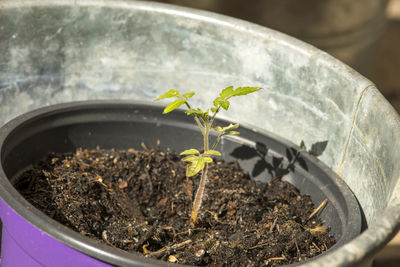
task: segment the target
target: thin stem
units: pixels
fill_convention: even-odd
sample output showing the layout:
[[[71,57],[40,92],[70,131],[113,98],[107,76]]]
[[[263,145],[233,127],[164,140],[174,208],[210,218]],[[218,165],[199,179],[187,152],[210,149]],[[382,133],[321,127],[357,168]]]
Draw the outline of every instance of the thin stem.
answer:
[[[192,211],[191,216],[191,225],[193,228],[196,221],[198,212],[201,206],[205,188],[206,180],[207,182],[208,163],[205,163],[205,165],[202,171],[202,173],[199,186],[194,199]],[[204,145],[204,151],[208,151],[209,149],[209,142],[208,137],[209,139],[209,133],[211,125],[212,124],[206,124],[205,130],[205,134],[203,135]]]
[[[205,128],[196,114],[193,114],[194,119],[197,124],[199,127],[204,137],[205,134]],[[188,100],[182,99],[185,100],[185,103],[188,108],[188,109],[192,109],[190,105],[187,101]]]
[[[200,183],[197,190],[193,204],[193,206],[191,216],[191,225],[193,228],[196,221],[199,209],[200,209],[202,203],[202,199],[204,194],[205,186],[207,178],[208,164],[209,163],[206,163],[204,168],[202,171],[202,173]]]
[[[214,120],[216,116],[220,109],[220,105],[215,111],[210,121],[209,125],[212,126]]]
[[[204,151],[208,151],[209,149],[209,137],[210,125],[208,125],[210,124],[206,125],[205,133],[203,137],[204,141]]]
[[[209,123],[210,128],[211,128],[215,118],[220,109],[220,105],[215,111]],[[224,133],[220,133],[218,136],[211,149],[214,150],[219,142],[223,134]]]
[[[218,133],[220,134],[218,135],[216,140],[213,145],[212,144],[211,150],[215,150],[216,147],[221,139],[221,137],[225,134],[221,132],[222,133]]]

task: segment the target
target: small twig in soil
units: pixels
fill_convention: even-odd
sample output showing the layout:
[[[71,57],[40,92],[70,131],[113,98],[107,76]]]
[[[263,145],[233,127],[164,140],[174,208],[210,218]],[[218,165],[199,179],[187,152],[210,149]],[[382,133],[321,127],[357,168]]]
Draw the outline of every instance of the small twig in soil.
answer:
[[[262,248],[264,246],[269,244],[269,242],[265,242],[261,243],[249,248],[249,249]]]
[[[148,151],[149,149],[145,144],[144,142],[141,142],[141,146],[144,150]]]
[[[297,253],[297,257],[299,260],[299,261],[303,260],[301,258],[301,255],[299,247],[296,241],[295,240],[295,244]]]
[[[160,151],[161,150],[160,145],[160,141],[158,138],[156,142],[157,151]]]
[[[115,247],[109,240],[108,242],[107,236],[107,232],[105,229],[102,233],[102,235],[101,235],[104,242],[105,242],[110,246]]]
[[[272,233],[274,228],[275,228],[275,226],[277,222],[278,217],[276,217],[275,220],[274,220],[272,225],[269,231],[269,233]]]
[[[328,200],[326,199],[323,201],[322,201],[320,205],[312,212],[308,218],[308,220],[309,220],[321,210],[323,209],[323,208],[326,204]]]
[[[285,257],[283,256],[279,257],[273,257],[269,258],[266,260],[267,262],[271,261],[284,260],[285,260]]]
[[[313,236],[314,235],[319,232],[319,233],[323,232],[327,232],[327,228],[324,226],[316,226],[315,228],[311,229],[310,228],[310,232]]]
[[[149,195],[152,195],[153,193],[153,184],[151,178],[150,172],[149,169],[146,168],[146,176],[149,188]]]
[[[219,221],[217,213],[207,210],[205,211],[210,214],[211,216],[212,214],[213,219],[217,222],[219,223],[221,221]]]
[[[313,242],[312,243],[312,244],[320,253],[321,249]]]
[[[152,236],[156,229],[157,225],[157,223],[156,223],[152,225],[139,241],[137,245],[139,248],[142,245]]]
[[[170,246],[164,247],[156,251],[152,252],[148,252],[147,255],[152,256],[158,257],[169,251],[174,249],[178,249],[185,246],[186,245],[191,243],[193,241],[189,239],[189,240],[184,241],[180,243]]]

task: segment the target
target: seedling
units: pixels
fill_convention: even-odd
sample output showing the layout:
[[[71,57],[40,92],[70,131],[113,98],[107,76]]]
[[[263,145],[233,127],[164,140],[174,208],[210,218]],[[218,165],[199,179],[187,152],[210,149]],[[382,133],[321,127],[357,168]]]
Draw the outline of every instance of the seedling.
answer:
[[[262,89],[258,87],[239,87],[235,89],[231,86],[222,90],[218,97],[213,100],[213,106],[210,108],[204,111],[199,108],[194,108],[189,104],[188,100],[194,96],[195,92],[189,92],[182,94],[176,90],[170,90],[156,98],[155,101],[170,98],[176,98],[164,109],[163,114],[169,113],[183,105],[187,107],[186,115],[192,116],[199,127],[203,137],[203,152],[193,148],[184,151],[179,154],[185,156],[182,160],[189,163],[186,169],[186,176],[191,177],[202,171],[200,182],[194,199],[191,217],[191,226],[193,227],[196,221],[199,210],[201,206],[207,179],[208,164],[213,161],[212,156],[221,156],[221,153],[215,149],[222,137],[226,135],[239,135],[239,131],[235,131],[239,126],[239,124],[233,124],[223,127],[213,125],[216,115],[220,112],[221,108],[225,110],[229,110],[230,104],[229,99],[236,96],[242,96]],[[217,131],[218,135],[214,143],[210,147],[209,140],[209,134],[211,130]]]

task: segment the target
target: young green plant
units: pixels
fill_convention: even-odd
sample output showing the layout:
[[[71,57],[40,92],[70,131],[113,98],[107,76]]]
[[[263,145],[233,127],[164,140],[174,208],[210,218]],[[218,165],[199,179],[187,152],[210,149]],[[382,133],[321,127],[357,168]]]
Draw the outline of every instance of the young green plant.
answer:
[[[193,108],[189,103],[189,99],[196,93],[192,92],[188,92],[183,94],[176,90],[170,90],[156,98],[155,101],[170,98],[176,99],[172,102],[164,109],[163,114],[169,113],[183,105],[187,107],[186,115],[192,116],[199,127],[203,137],[203,152],[193,148],[184,151],[179,154],[185,156],[182,160],[189,163],[186,169],[186,176],[190,177],[195,175],[201,171],[202,172],[199,186],[198,187],[193,204],[191,216],[191,225],[194,226],[199,210],[201,206],[207,179],[208,164],[213,161],[212,156],[221,156],[221,153],[215,149],[222,137],[226,135],[237,135],[240,133],[236,131],[233,131],[239,127],[239,124],[233,124],[223,127],[213,125],[216,115],[222,110],[220,109],[228,110],[230,106],[229,100],[233,97],[246,95],[262,89],[258,87],[239,87],[234,89],[233,85],[224,89],[220,92],[219,96],[214,99],[212,107],[204,111],[199,108]],[[217,138],[210,147],[209,135],[211,130],[214,130],[218,132]]]

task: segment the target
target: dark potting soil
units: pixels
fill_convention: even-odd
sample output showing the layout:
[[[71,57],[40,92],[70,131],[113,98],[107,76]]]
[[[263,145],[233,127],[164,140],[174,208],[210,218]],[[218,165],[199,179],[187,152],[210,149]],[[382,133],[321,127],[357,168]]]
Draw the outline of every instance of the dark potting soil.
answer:
[[[193,198],[199,182],[199,175],[189,178],[185,177],[185,165],[176,154],[170,151],[164,152],[151,149],[140,151],[133,149],[119,151],[98,149],[89,151],[80,149],[72,155],[50,154],[36,165],[22,173],[16,186],[23,196],[36,207],[57,221],[84,235],[104,242],[110,246],[133,252],[142,253],[146,256],[167,261],[191,265],[232,266],[268,266],[286,264],[305,260],[317,255],[331,247],[336,242],[316,216],[309,218],[315,209],[309,196],[300,195],[297,189],[281,179],[274,179],[266,185],[249,179],[235,162],[225,162],[219,161],[212,163],[209,169],[209,180],[206,186],[206,194],[195,228],[189,227],[189,220]]]

